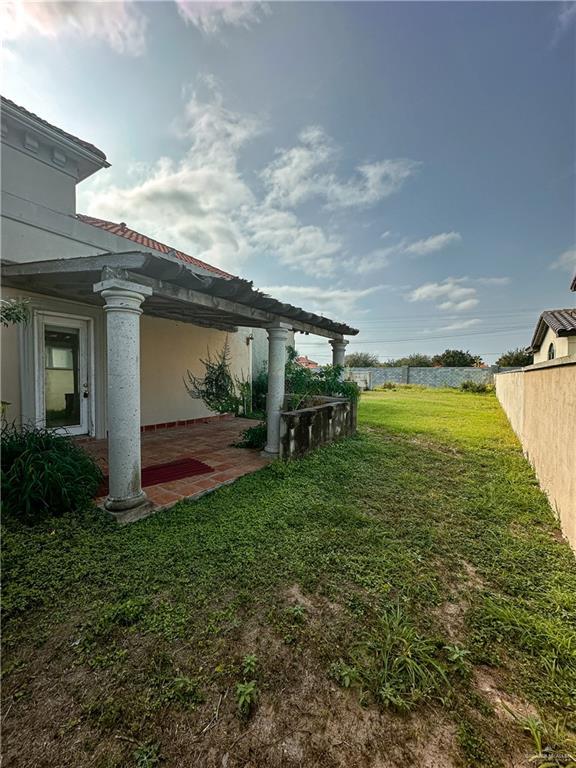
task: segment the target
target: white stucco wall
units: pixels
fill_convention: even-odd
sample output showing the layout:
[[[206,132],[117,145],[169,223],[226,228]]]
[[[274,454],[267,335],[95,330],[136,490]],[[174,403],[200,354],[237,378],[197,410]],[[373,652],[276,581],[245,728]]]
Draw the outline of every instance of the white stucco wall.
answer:
[[[51,165],[40,156],[32,156],[2,142],[1,147],[2,177],[2,187],[3,191],[32,202],[43,205],[54,210],[70,214],[75,213],[75,180],[72,176],[55,166]]]
[[[134,243],[84,223],[77,219],[73,215],[59,212],[37,203],[17,197],[3,190],[2,200],[1,254],[4,261],[26,262],[60,258],[78,257],[110,252],[123,252],[139,249]]]
[[[574,427],[576,420],[576,355],[529,366],[520,371],[495,375],[496,394],[527,457],[534,469],[541,487],[546,493],[560,521],[564,534],[576,551],[576,431]]]
[[[250,348],[245,341],[252,329],[241,327],[237,333],[227,334],[221,331],[143,315],[141,322],[141,393],[142,425],[148,425],[202,417],[211,413],[202,402],[189,396],[183,382],[187,369],[197,376],[203,375],[205,369],[200,360],[206,358],[208,350],[213,354],[221,350],[228,336],[231,357],[231,370],[236,377],[250,379]]]
[[[576,352],[576,337],[567,337],[557,336],[552,329],[548,328],[546,334],[539,350],[534,355],[534,364],[548,360],[548,350],[550,343],[553,343],[555,348],[555,358],[565,357]]]

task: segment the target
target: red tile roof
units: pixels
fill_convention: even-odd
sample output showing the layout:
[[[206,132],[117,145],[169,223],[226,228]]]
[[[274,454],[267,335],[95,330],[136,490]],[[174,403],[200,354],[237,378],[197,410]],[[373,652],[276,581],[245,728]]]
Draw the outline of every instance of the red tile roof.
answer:
[[[538,351],[545,337],[547,327],[551,328],[557,336],[569,336],[576,335],[576,308],[549,310],[542,313],[538,321],[530,347],[531,351]]]
[[[16,104],[12,101],[2,96],[0,100],[1,109],[8,107],[17,112],[51,130],[68,140],[97,156],[108,166],[106,156],[104,152],[91,143],[77,137],[52,124],[21,106]]]
[[[295,362],[302,367],[311,369],[318,368],[319,364],[317,362],[313,361],[306,356],[300,356],[295,358]]]
[[[231,278],[233,275],[185,253],[129,228],[124,222],[116,223],[77,213],[77,217],[80,221],[106,231],[112,234],[123,237],[147,249],[152,249],[164,254],[172,253],[177,258],[184,262],[201,268],[223,278]]]

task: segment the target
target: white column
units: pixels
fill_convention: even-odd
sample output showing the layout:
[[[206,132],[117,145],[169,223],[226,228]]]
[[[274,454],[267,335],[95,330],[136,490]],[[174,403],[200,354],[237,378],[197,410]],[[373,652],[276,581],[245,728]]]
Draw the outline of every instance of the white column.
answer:
[[[280,413],[283,407],[285,391],[286,344],[290,327],[281,324],[267,329],[269,342],[268,353],[268,383],[267,406],[267,438],[265,453],[274,456],[278,456],[279,450],[280,424]]]
[[[332,365],[344,367],[345,363],[345,351],[348,341],[344,339],[333,339],[329,342],[332,347]]]
[[[147,500],[141,486],[140,341],[140,316],[142,312],[141,303],[153,293],[149,287],[117,278],[111,278],[94,285],[94,291],[100,293],[106,301],[104,308],[107,322],[107,400],[109,495],[104,506],[111,511],[121,511],[135,508]]]

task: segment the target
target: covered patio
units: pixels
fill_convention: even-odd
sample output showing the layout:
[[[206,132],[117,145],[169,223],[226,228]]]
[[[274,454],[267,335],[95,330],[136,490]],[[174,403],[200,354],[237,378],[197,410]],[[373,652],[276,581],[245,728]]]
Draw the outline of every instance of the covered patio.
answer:
[[[255,471],[267,465],[271,460],[255,450],[233,447],[233,443],[238,441],[243,430],[256,423],[249,419],[231,417],[218,420],[207,420],[203,423],[144,432],[141,439],[141,461],[144,469],[185,457],[191,457],[207,464],[213,471],[167,482],[146,486],[145,491],[148,501],[158,507],[169,506],[183,499],[194,499]],[[105,475],[109,475],[108,452],[108,440],[79,440],[82,448],[92,455],[102,469]]]
[[[343,365],[347,341],[343,336],[358,334],[356,329],[275,299],[254,289],[251,282],[235,277],[223,277],[207,274],[169,253],[131,251],[6,265],[2,269],[4,285],[102,308],[106,319],[105,379],[107,444],[101,443],[97,450],[108,457],[109,491],[103,506],[121,519],[143,517],[155,503],[166,504],[192,494],[181,488],[181,495],[172,488],[142,489],[141,470],[148,457],[153,461],[156,435],[142,439],[141,431],[140,366],[140,316],[144,313],[151,316],[234,333],[241,327],[266,329],[268,338],[267,439],[263,457],[253,457],[252,469],[280,455],[280,416],[285,396],[286,342],[291,331],[322,336],[330,342],[333,365]],[[178,435],[171,429],[164,445],[178,452],[189,448],[190,433]],[[226,465],[229,446],[219,442],[217,451]],[[197,479],[197,483],[207,483],[209,478]],[[219,467],[223,474],[234,469]],[[243,475],[238,461],[235,471]],[[223,432],[223,440],[233,442]]]

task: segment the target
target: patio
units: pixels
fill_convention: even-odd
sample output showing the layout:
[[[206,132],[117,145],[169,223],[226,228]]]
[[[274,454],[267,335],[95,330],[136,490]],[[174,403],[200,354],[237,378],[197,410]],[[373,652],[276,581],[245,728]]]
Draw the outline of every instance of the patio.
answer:
[[[268,464],[271,459],[261,456],[257,450],[232,447],[246,428],[257,424],[253,419],[231,418],[217,419],[186,426],[143,432],[141,442],[142,467],[147,467],[186,457],[198,459],[213,468],[213,472],[149,486],[144,488],[148,500],[158,507],[168,506],[186,498],[197,498],[246,474],[252,473]],[[108,452],[107,439],[79,441],[81,446],[94,457],[104,472],[108,474]]]

